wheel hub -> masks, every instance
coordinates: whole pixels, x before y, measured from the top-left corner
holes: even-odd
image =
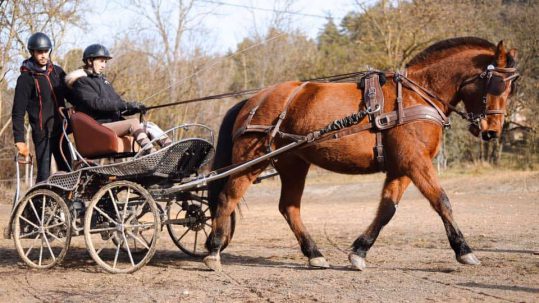
[[[197,231],[202,230],[204,226],[206,220],[204,212],[203,213],[202,208],[196,205],[190,205],[186,213],[186,218],[189,219],[188,227],[192,230]]]
[[[122,233],[124,233],[125,229],[125,224],[118,224],[117,226],[117,230]]]

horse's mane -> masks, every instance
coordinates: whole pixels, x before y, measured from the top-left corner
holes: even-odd
[[[439,59],[442,55],[446,56],[448,52],[452,53],[457,51],[461,51],[468,48],[477,48],[477,47],[490,50],[495,52],[496,46],[490,42],[484,39],[475,37],[459,37],[440,41],[430,46],[418,54],[412,59],[407,63],[406,68],[414,65],[423,64],[428,64],[428,63]]]

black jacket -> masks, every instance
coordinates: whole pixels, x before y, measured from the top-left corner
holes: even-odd
[[[32,58],[24,61],[21,67],[21,74],[17,80],[12,111],[12,117],[13,133],[15,142],[25,142],[24,137],[24,115],[28,112],[33,137],[37,139],[48,136],[49,137],[57,135],[61,133],[61,118],[56,108],[65,106],[65,98],[69,96],[64,81],[65,73],[61,67],[55,65],[49,64],[46,70],[42,70],[38,68]]]
[[[94,74],[84,70],[79,69],[70,73],[66,77],[66,83],[68,87],[72,88],[72,92],[73,96],[72,103],[75,107],[77,111],[84,112],[98,121],[102,123],[114,122],[121,119],[121,112],[127,109],[127,103],[117,94],[112,86],[104,76]]]

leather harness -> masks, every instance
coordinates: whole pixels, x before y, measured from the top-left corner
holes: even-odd
[[[368,130],[376,134],[376,142],[374,148],[374,154],[379,171],[385,171],[385,161],[383,143],[383,131],[401,125],[417,121],[428,121],[444,127],[450,127],[449,119],[444,112],[432,99],[436,100],[447,106],[471,123],[476,118],[473,113],[463,113],[450,104],[446,102],[404,75],[399,73],[384,73],[377,71],[368,71],[359,80],[363,85],[363,98],[365,109],[346,117],[334,121],[323,129],[304,135],[291,134],[280,131],[280,127],[287,114],[289,106],[299,93],[309,82],[304,82],[293,90],[288,97],[283,110],[280,114],[277,121],[274,125],[266,125],[250,124],[261,103],[252,108],[247,118],[242,125],[233,135],[233,140],[246,133],[267,133],[266,141],[268,152],[271,151],[271,146],[276,136],[293,141],[307,140],[309,142],[303,148],[328,140],[341,138]],[[396,85],[396,109],[390,112],[384,112],[384,98],[380,81],[382,75],[387,78],[392,78]],[[426,101],[428,105],[416,105],[404,108],[402,95],[403,85]],[[514,68],[496,68],[495,71],[502,73],[514,73],[514,76],[502,79],[507,82],[519,76]],[[488,74],[490,79],[490,72],[494,70],[489,66],[486,72],[465,81],[462,86],[484,77]],[[505,111],[497,110],[487,110],[485,105],[485,112],[481,115],[492,114],[505,114]],[[359,124],[365,117],[369,117],[369,123]],[[485,90],[484,104],[487,92]]]

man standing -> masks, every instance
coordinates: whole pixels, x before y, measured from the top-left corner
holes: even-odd
[[[67,171],[68,167],[62,156],[60,149],[60,140],[62,132],[62,121],[57,108],[65,106],[65,99],[67,92],[64,83],[65,73],[60,66],[53,65],[50,59],[50,55],[52,48],[52,43],[48,36],[43,33],[38,32],[29,37],[27,48],[30,53],[31,57],[23,62],[20,69],[21,73],[17,80],[12,112],[13,133],[15,142],[19,155],[27,158],[29,151],[24,139],[24,115],[28,113],[32,134],[32,139],[34,143],[37,163],[37,182],[45,180],[49,177],[51,165],[51,154],[54,155],[59,170]],[[65,155],[69,162],[70,156],[67,151]]]

